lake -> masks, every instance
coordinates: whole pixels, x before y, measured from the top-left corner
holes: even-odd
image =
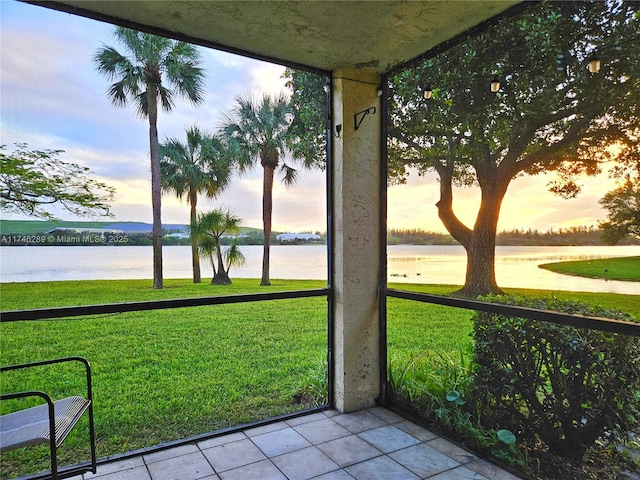
[[[141,246],[51,246],[33,246],[19,247],[0,246],[0,282],[21,282],[98,279],[140,279],[151,278],[152,266],[152,248]],[[500,287],[514,287],[577,291],[640,294],[640,283],[599,280],[562,275],[538,268],[539,264],[563,261],[628,256],[640,256],[640,246],[522,247],[501,247],[496,248],[496,277]],[[465,250],[460,246],[393,245],[388,247],[388,279],[392,282],[463,284],[466,265]],[[271,252],[271,278],[304,279],[327,279],[326,247],[318,245],[290,246],[273,245]],[[190,246],[165,246],[163,250],[165,278],[191,278]],[[262,246],[244,246],[242,250],[247,260],[245,266],[232,268],[230,274],[232,278],[261,278]],[[204,258],[201,263],[203,279],[211,278],[212,269]]]

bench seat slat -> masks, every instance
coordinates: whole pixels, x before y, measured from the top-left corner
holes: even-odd
[[[48,407],[46,403],[38,406],[0,416],[0,452],[4,452],[30,445],[50,443]],[[56,446],[60,446],[75,424],[90,405],[90,401],[80,396],[73,396],[54,401]]]

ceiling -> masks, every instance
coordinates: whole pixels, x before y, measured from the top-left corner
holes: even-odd
[[[407,62],[498,15],[520,2],[515,0],[363,1],[291,1],[143,0],[63,0],[54,2],[30,1],[49,7],[156,33],[163,33],[188,41],[287,65],[327,71],[345,67],[360,68],[382,73]]]

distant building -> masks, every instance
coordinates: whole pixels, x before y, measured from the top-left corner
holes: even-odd
[[[321,240],[321,236],[317,234],[305,233],[285,233],[283,234],[277,234],[276,238],[278,242],[292,242],[298,240],[306,241]]]

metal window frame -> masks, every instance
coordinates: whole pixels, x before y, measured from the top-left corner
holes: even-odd
[[[247,429],[330,409],[335,405],[334,390],[334,370],[333,361],[335,337],[334,332],[334,252],[333,243],[334,221],[334,205],[332,193],[334,173],[332,145],[333,91],[330,81],[330,91],[327,95],[326,142],[326,157],[325,180],[326,184],[327,274],[327,287],[316,289],[204,297],[104,304],[56,307],[22,310],[9,310],[0,312],[0,322],[39,321],[83,316],[206,306],[317,297],[327,297],[327,404],[210,432],[149,447],[97,460],[98,465],[159,451]],[[73,476],[88,465],[83,463],[59,469],[60,478]],[[290,67],[333,78],[331,72],[321,71],[298,65],[286,64]],[[28,477],[32,480],[48,479],[49,474],[37,474]]]

